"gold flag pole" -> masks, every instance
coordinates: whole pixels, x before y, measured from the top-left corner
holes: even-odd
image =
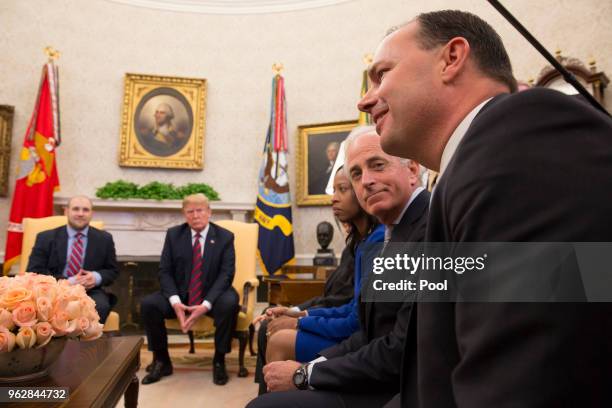
[[[373,55],[372,53],[368,53],[364,55],[363,60],[364,64],[367,66],[371,65],[373,61]]]
[[[275,75],[280,75],[282,72],[284,68],[283,64],[281,63],[275,63],[272,65],[272,69]]]
[[[48,63],[52,63],[60,57],[60,52],[52,47],[48,46],[44,48],[44,51],[48,58]]]

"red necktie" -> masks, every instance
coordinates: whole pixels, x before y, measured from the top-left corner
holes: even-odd
[[[200,233],[196,233],[193,248],[193,265],[189,287],[189,294],[188,305],[198,305],[202,303],[203,299],[202,292],[203,288],[202,281],[202,246],[200,240],[201,236]]]
[[[83,247],[81,238],[85,235],[79,232],[76,236],[72,246],[70,257],[68,263],[67,276],[71,277],[77,274],[80,270],[82,266],[83,254]]]

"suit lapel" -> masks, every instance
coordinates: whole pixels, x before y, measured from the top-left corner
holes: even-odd
[[[208,224],[210,225],[208,233],[206,239],[206,243],[204,247],[203,260],[202,267],[203,273],[203,277],[206,278],[206,272],[210,270],[213,254],[216,249],[216,227],[212,224]]]
[[[429,204],[430,193],[424,189],[412,202],[407,209],[399,223],[394,227],[391,235],[390,242],[405,242],[409,241],[412,234],[412,227],[415,222],[419,220],[424,210],[425,211]],[[370,321],[370,318],[374,313],[375,302],[366,302],[365,307],[366,321]],[[372,324],[368,324],[368,336],[371,338],[374,325]]]
[[[186,267],[183,272],[184,276],[184,282],[189,283],[190,279],[191,271],[193,267],[193,246],[191,229],[188,224],[185,224],[185,227],[179,237],[179,249],[182,253],[182,256],[189,261],[185,263]]]
[[[57,258],[59,261],[59,268],[58,275],[62,274],[66,264],[67,258],[68,238],[67,227],[62,225],[57,231],[57,244],[56,248],[57,254]]]
[[[429,205],[430,193],[424,189],[412,202],[400,221],[393,230],[391,235],[390,242],[404,242],[408,241],[412,234],[412,226],[419,218]]]

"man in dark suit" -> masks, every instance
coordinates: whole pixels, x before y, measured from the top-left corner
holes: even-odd
[[[314,406],[337,407],[370,407],[381,406],[399,392],[400,364],[405,336],[412,309],[413,302],[362,302],[360,304],[360,330],[341,343],[322,351],[319,358],[303,366],[293,362],[275,362],[268,365],[265,371],[266,382],[272,391],[283,391],[263,395],[250,403],[248,408],[277,407],[310,407]],[[386,242],[406,243],[422,241],[424,237],[429,195],[419,184],[419,164],[391,156],[382,151],[378,136],[370,126],[361,132],[351,133],[347,139],[347,169],[356,194],[363,208],[368,212],[375,215],[386,227]],[[305,384],[296,384],[296,368],[306,374]],[[299,386],[303,391],[291,391]]]
[[[385,152],[415,159],[441,174],[432,196],[426,239],[432,242],[555,242],[612,241],[612,211],[612,121],[603,113],[566,95],[542,88],[510,95],[516,88],[508,56],[498,35],[488,24],[472,14],[456,11],[427,12],[388,35],[379,46],[369,73],[372,85],[358,107],[373,115]],[[406,343],[402,372],[401,404],[406,407],[546,407],[550,406],[593,407],[612,406],[612,349],[609,345],[612,334],[611,303],[418,303],[418,318],[410,321],[409,334],[417,338],[417,350],[410,341]],[[514,269],[511,274],[524,274],[524,270]]]
[[[89,225],[93,215],[92,204],[88,197],[82,196],[76,196],[71,198],[65,210],[67,218],[67,225],[51,230],[40,232],[37,237],[28,262],[27,271],[50,275],[60,279],[67,279],[70,283],[83,285],[88,295],[96,302],[96,309],[100,317],[100,322],[104,323],[117,299],[113,295],[106,293],[102,287],[111,285],[118,275],[118,270],[114,242],[112,236],[107,232],[99,230]]]
[[[148,375],[143,378],[142,383],[147,384],[158,382],[163,376],[172,375],[172,366],[168,352],[167,334],[164,319],[178,319],[184,333],[188,332],[200,316],[208,315],[214,319],[215,329],[215,354],[213,360],[213,382],[218,385],[225,385],[228,380],[225,364],[225,354],[231,351],[231,340],[238,312],[238,294],[232,286],[235,270],[234,235],[229,231],[209,221],[211,211],[208,200],[203,194],[195,194],[183,198],[183,213],[187,223],[170,228],[167,233],[160,261],[159,272],[161,291],[146,296],[141,302],[141,313],[147,335],[148,349],[153,352],[153,362],[147,367]]]

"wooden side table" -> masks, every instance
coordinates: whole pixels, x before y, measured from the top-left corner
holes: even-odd
[[[300,265],[289,265],[282,267],[282,276],[267,276],[262,279],[268,284],[268,302],[272,305],[297,305],[313,297],[323,295],[327,276],[330,272],[336,269],[335,267]]]
[[[21,387],[67,387],[69,391],[69,400],[61,402],[28,402],[26,407],[79,407],[98,408],[115,407],[120,398],[124,396],[125,406],[129,408],[136,408],[138,399],[139,383],[136,374],[140,366],[140,349],[143,343],[142,336],[130,336],[104,337],[90,342],[69,340],[58,360],[51,366],[49,375],[43,378],[26,382],[2,385],[14,388]],[[24,407],[23,403],[2,403],[2,407]]]

